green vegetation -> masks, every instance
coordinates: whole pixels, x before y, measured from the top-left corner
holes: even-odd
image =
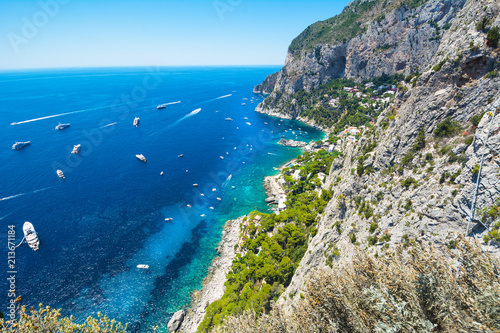
[[[287,197],[287,209],[277,214],[258,214],[264,216],[258,225],[254,222],[252,216],[248,220],[248,225],[242,231],[243,237],[242,254],[237,254],[225,283],[226,291],[222,298],[207,307],[205,318],[198,328],[198,332],[207,332],[213,327],[222,323],[224,319],[231,315],[241,314],[246,310],[250,310],[257,314],[270,312],[271,301],[276,301],[289,284],[294,272],[307,249],[308,239],[317,233],[316,225],[318,217],[323,211],[331,196],[329,191],[323,190],[319,196],[314,190],[317,185],[317,174],[321,172],[328,173],[331,164],[338,152],[329,153],[322,149],[318,153],[307,152],[297,157],[295,168],[299,169],[302,176],[300,180],[294,180],[285,173]],[[325,254],[330,261],[341,253],[337,248],[332,247],[329,253]],[[293,170],[289,169],[283,172],[289,173]]]
[[[500,296],[500,281],[498,277],[500,262],[492,255],[482,252],[480,247],[472,240],[467,240],[461,237],[449,243],[453,249],[446,256],[435,247],[425,243],[419,244],[405,235],[402,243],[409,249],[408,255],[399,248],[394,252],[377,258],[369,255],[360,250],[356,253],[351,261],[341,262],[328,269],[316,271],[309,276],[306,282],[306,287],[292,312],[277,306],[268,314],[257,317],[250,311],[238,316],[229,318],[216,332],[241,333],[259,332],[264,333],[279,332],[284,333],[299,332],[303,333],[334,332],[492,332],[500,330],[500,313],[497,309]]]
[[[498,71],[496,70],[494,70],[490,72],[485,75],[485,78],[494,78],[498,76]]]
[[[474,115],[474,116],[470,118],[470,123],[471,121],[472,125],[477,127],[479,125],[480,121],[482,118],[484,114],[485,113],[480,113],[482,114]]]
[[[436,65],[431,69],[435,71],[440,71],[442,67],[448,60],[448,58],[441,60],[437,65]]]
[[[487,34],[487,41],[488,45],[489,45],[496,48],[497,46],[498,48],[498,44],[500,37],[499,27],[497,27],[495,26],[490,29]]]
[[[457,121],[453,121],[452,122],[451,117],[447,117],[443,122],[438,123],[436,128],[434,131],[434,135],[439,138],[447,137],[451,137],[457,134],[461,131],[461,127]]]
[[[98,318],[88,317],[83,324],[76,324],[73,317],[61,317],[60,310],[53,309],[49,307],[43,307],[41,303],[38,310],[31,308],[28,313],[25,306],[20,307],[17,320],[13,321],[5,321],[0,317],[0,326],[1,332],[8,333],[59,332],[64,333],[71,333],[75,332],[84,333],[102,332],[113,333],[125,333],[127,329],[127,325],[124,326],[120,323],[106,317],[98,313]]]
[[[481,20],[476,23],[476,29],[477,31],[481,31],[485,32],[487,27],[491,23],[489,18],[485,16]]]
[[[407,189],[411,186],[413,185],[416,186],[418,185],[418,182],[412,177],[410,177],[405,179],[401,182],[401,186]]]

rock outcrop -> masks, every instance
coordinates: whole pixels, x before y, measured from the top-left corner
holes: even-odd
[[[176,312],[175,312],[168,324],[168,328],[169,332],[173,333],[177,331],[181,325],[184,319],[185,315],[185,311],[184,310],[180,310]]]

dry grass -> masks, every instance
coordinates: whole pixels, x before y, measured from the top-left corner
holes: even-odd
[[[257,318],[250,312],[237,316],[226,318],[224,325],[215,329],[216,332],[357,332],[500,332],[500,281],[499,274],[500,264],[498,259],[482,252],[479,246],[473,240],[458,239],[458,248],[445,255],[435,248],[427,245],[419,245],[404,253],[400,247],[392,255],[381,258],[375,258],[359,251],[350,264],[339,264],[330,269],[323,269],[312,274],[307,281],[303,299],[290,311],[286,311],[276,305],[269,314]]]

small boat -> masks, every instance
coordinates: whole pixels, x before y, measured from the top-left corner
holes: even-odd
[[[221,198],[217,197],[216,199],[220,201],[223,200]]]
[[[165,104],[161,104],[156,107],[159,111],[159,109],[163,109],[167,107],[166,106]]]
[[[23,226],[23,230],[25,239],[28,244],[34,251],[38,250],[39,246],[39,241],[38,236],[33,226],[30,222],[26,221]]]
[[[216,188],[213,188],[212,191],[215,192],[216,190]]]
[[[140,119],[139,117],[135,117],[133,122],[133,126],[138,127],[139,123],[140,123]]]
[[[246,117],[243,118],[246,120],[248,120],[248,118]]]
[[[138,267],[136,268],[145,269],[149,269],[149,265],[141,264],[140,264],[136,266]]]
[[[59,177],[63,179],[65,179],[65,175],[63,174],[62,170],[57,170],[56,172]]]
[[[170,217],[171,218],[165,218],[165,221],[171,221],[174,219]]]
[[[229,155],[228,151],[227,153],[226,151],[226,155]]]
[[[187,207],[191,208],[192,206],[189,204],[187,204]]]
[[[215,208],[211,206],[208,208],[212,210]]]
[[[227,121],[233,121],[233,119],[228,117],[224,119]]]
[[[203,217],[207,216],[204,214],[199,215],[202,217]]]
[[[219,157],[222,159],[224,159],[224,157],[222,156]]]
[[[55,130],[62,130],[67,128],[71,126],[70,125],[69,123],[67,124],[63,124],[59,123],[55,128]]]
[[[263,123],[266,125],[268,125],[268,123],[266,122]]]
[[[204,197],[205,196],[202,192],[200,195]]]
[[[185,156],[183,154],[179,154],[178,156],[179,158]]]
[[[247,104],[243,103],[241,105],[243,106]]]
[[[246,122],[246,124],[250,126],[252,124],[250,122]]]
[[[19,150],[29,145],[30,145],[30,141],[26,141],[28,142],[15,142],[17,143],[13,144],[12,149],[15,150]]]
[[[147,161],[143,154],[139,154],[135,155],[137,159],[138,159],[143,162],[146,163]]]
[[[198,187],[199,185],[196,183],[191,186],[195,187]]]
[[[77,144],[79,145],[74,145],[73,149],[71,153],[74,154],[79,154],[79,153],[81,149],[81,144]]]

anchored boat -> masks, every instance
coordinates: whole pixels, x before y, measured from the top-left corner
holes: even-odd
[[[140,118],[136,117],[135,117],[133,122],[133,126],[138,127],[138,126],[140,122]]]
[[[62,130],[67,128],[71,126],[70,125],[69,123],[67,124],[63,124],[59,123],[55,128],[55,130]]]
[[[81,149],[81,144],[77,144],[79,145],[74,145],[73,149],[71,153],[74,154],[79,154],[79,153]]]
[[[15,150],[19,150],[29,145],[30,145],[30,141],[26,141],[28,142],[15,142],[17,143],[13,144],[12,149]]]
[[[57,170],[56,172],[59,177],[65,179],[65,175],[63,174],[62,170]]]
[[[36,232],[33,226],[30,222],[26,221],[23,226],[23,230],[25,239],[28,244],[34,251],[38,250],[39,246],[39,240]]]
[[[145,269],[149,269],[149,265],[141,264],[140,264],[136,266],[138,267],[136,268]]]
[[[137,153],[136,158],[145,163],[147,162],[147,161],[144,155],[142,154],[138,154]]]

